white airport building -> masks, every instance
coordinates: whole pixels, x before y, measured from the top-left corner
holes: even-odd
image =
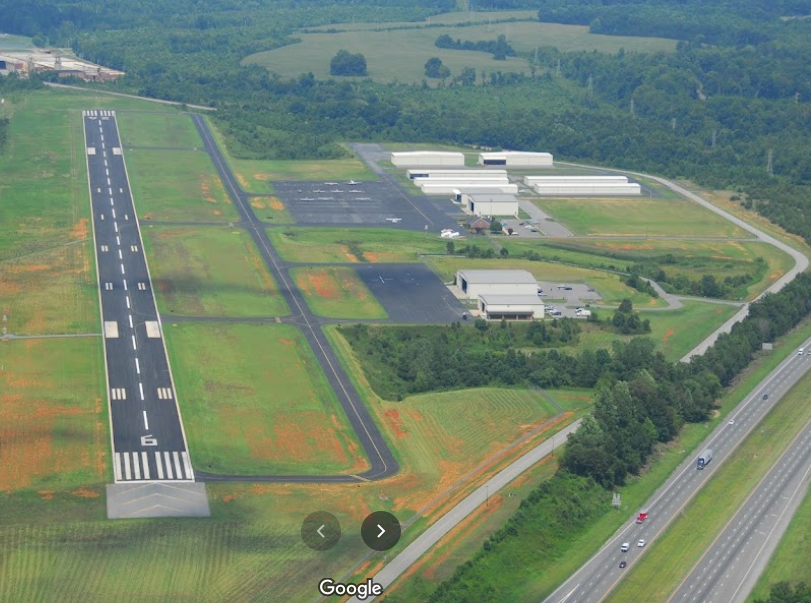
[[[531,320],[543,318],[545,305],[537,295],[503,295],[486,294],[478,296],[480,317],[489,320]]]
[[[478,163],[483,166],[494,165],[501,165],[518,168],[525,168],[544,167],[549,168],[553,167],[553,158],[552,154],[543,152],[530,152],[505,151],[501,152],[488,152],[479,154]]]
[[[507,170],[475,169],[441,169],[419,168],[412,168],[407,170],[408,177],[413,180],[420,179],[460,179],[471,180],[479,178],[484,178],[488,179],[493,178],[507,178]]]
[[[458,152],[424,151],[411,151],[407,152],[391,152],[391,162],[394,166],[407,168],[420,167],[438,167],[445,166],[464,167],[465,163],[464,153]]]
[[[626,176],[526,176],[523,181],[541,196],[635,196],[641,194],[641,186],[637,183],[629,182]]]
[[[478,216],[517,216],[519,207],[518,200],[514,195],[499,193],[461,193],[462,207],[469,213]]]
[[[468,299],[477,299],[481,295],[533,295],[537,298],[538,288],[537,281],[533,275],[525,270],[459,270],[455,277],[455,283]]]
[[[518,185],[510,183],[472,182],[426,182],[420,188],[425,195],[450,195],[457,201],[461,201],[461,194],[471,191],[512,194],[518,194]]]

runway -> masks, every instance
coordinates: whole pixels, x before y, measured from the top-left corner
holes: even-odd
[[[114,111],[89,110],[83,112],[88,180],[91,201],[104,348],[115,483],[146,481],[193,482],[194,476],[156,306],[123,156]]]

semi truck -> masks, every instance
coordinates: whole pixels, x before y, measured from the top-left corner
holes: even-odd
[[[697,469],[701,470],[712,460],[713,456],[713,451],[710,449],[705,449],[697,459]]]

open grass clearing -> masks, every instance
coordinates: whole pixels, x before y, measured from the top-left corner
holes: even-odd
[[[258,196],[250,198],[250,204],[257,218],[269,223],[283,225],[294,224],[295,220],[283,202],[275,196]]]
[[[507,258],[491,259],[475,259],[458,256],[426,256],[426,263],[446,282],[452,281],[456,272],[462,269],[524,269],[533,274],[538,280],[574,283],[586,283],[601,294],[606,304],[618,304],[624,299],[630,299],[636,307],[657,307],[665,305],[664,301],[647,295],[629,287],[620,281],[619,275],[580,267],[556,263]]]
[[[636,601],[642,603],[664,601],[695,563],[779,457],[801,428],[811,417],[811,407],[807,403],[807,393],[811,387],[811,374],[806,374],[788,393],[716,472],[662,535],[657,538],[651,549],[635,566],[609,598],[608,602]]]
[[[240,185],[245,191],[255,194],[262,195],[272,191],[272,182],[297,180],[308,181],[321,181],[374,180],[378,178],[360,160],[353,156],[348,158],[328,160],[255,160],[231,158],[229,162]]]
[[[10,333],[17,335],[96,333],[101,332],[98,310],[98,290],[91,243],[85,240],[90,235],[87,218],[82,218],[73,233],[78,239],[75,244],[67,244],[56,248],[30,254],[17,259],[0,262],[0,309],[7,319],[4,325]]]
[[[231,203],[211,161],[207,154],[194,151],[130,149],[124,152],[136,209],[142,222],[153,220],[168,221],[239,221],[238,213]]]
[[[532,200],[536,205],[577,234],[588,235],[636,236],[713,237],[740,238],[750,236],[747,232],[692,201],[638,198],[545,198]]]
[[[94,486],[106,478],[109,444],[103,381],[104,371],[101,338],[64,338],[0,342],[0,442],[4,459],[0,466],[0,493],[8,494],[25,491],[32,496],[48,497],[55,490],[81,491],[84,486]],[[90,498],[97,498],[99,493],[89,493]]]
[[[336,24],[321,28],[321,33],[296,33],[299,43],[247,56],[242,63],[256,63],[284,77],[295,77],[307,71],[322,79],[329,77],[329,61],[339,49],[362,53],[367,57],[368,77],[376,81],[386,82],[419,83],[426,79],[423,66],[430,57],[439,57],[455,76],[468,66],[478,71],[530,73],[528,61],[513,56],[504,61],[495,61],[491,53],[438,48],[433,44],[439,36],[447,34],[456,39],[475,41],[494,40],[503,34],[518,53],[530,53],[538,46],[539,40],[546,46],[555,46],[564,51],[593,50],[614,53],[622,49],[637,51],[675,51],[675,41],[662,39],[596,35],[588,32],[589,27],[542,23],[528,11],[501,13],[458,13],[431,18],[430,27],[425,23],[390,23]],[[507,23],[490,23],[499,19],[525,19]]]
[[[419,262],[421,254],[441,254],[447,252],[447,240],[440,238],[435,234],[392,229],[368,228],[349,229],[345,228],[316,227],[300,228],[268,229],[268,235],[275,248],[285,261],[308,263],[385,262]],[[457,240],[454,244],[458,247],[464,245],[488,245],[487,240]]]
[[[303,267],[292,270],[291,274],[313,312],[318,315],[333,318],[366,319],[386,319],[388,315],[380,304],[354,271],[347,267]]]
[[[274,280],[267,270],[248,232],[242,229],[211,227],[167,227],[144,225],[142,235],[147,254],[159,309],[168,314],[199,316],[281,316],[289,312]]]
[[[187,149],[192,148],[202,148],[203,144],[189,115],[179,113],[163,111],[150,113],[141,111],[137,112],[120,111],[116,114],[122,146],[142,147],[179,148]]]
[[[167,323],[166,338],[194,466],[206,471],[242,474],[301,474],[360,473],[368,466],[342,410],[306,340],[298,329],[288,325],[266,324],[221,324]]]

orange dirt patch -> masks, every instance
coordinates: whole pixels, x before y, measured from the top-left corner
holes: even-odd
[[[673,328],[669,328],[663,336],[661,341],[666,341],[675,333],[675,329]]]
[[[258,181],[266,181],[270,180],[270,176],[269,174],[265,174],[255,173],[254,175],[253,173],[253,178]]]
[[[267,206],[263,203],[261,199],[255,198],[251,200],[251,206],[257,209],[265,209]]]
[[[83,487],[76,490],[72,491],[71,490],[71,494],[83,498],[88,498],[90,499],[97,498],[101,495],[95,491],[89,490]]]
[[[45,490],[41,491],[38,491],[38,493],[44,501],[45,500],[53,500],[56,491],[52,490]]]
[[[403,439],[408,435],[403,422],[398,411],[394,409],[389,409],[384,413],[389,425],[397,438]]]
[[[649,245],[633,243],[615,244],[617,243],[608,243],[604,244],[610,249],[621,250],[648,250],[653,249],[653,245]],[[598,243],[598,246],[602,246],[602,243]]]
[[[326,458],[347,464],[349,460],[343,447],[335,432],[321,414],[315,411],[300,411],[293,414],[280,414],[274,418],[272,432],[258,420],[252,420],[243,413],[238,413],[244,436],[252,458],[272,460],[293,460],[303,462],[316,462],[320,459]]]
[[[327,270],[315,270],[307,273],[307,281],[311,287],[319,297],[330,299],[341,297],[341,292],[335,279]]]
[[[403,255],[395,252],[383,252],[379,251],[377,252],[364,252],[363,257],[372,263],[391,263],[403,261]]]
[[[89,234],[89,222],[87,218],[82,218],[74,227],[71,231],[70,236],[73,239],[80,240],[88,238]]]
[[[244,175],[239,172],[235,172],[235,174],[239,183],[242,188],[246,190],[249,189],[249,184],[247,180],[244,176]]]
[[[365,251],[367,252],[363,252],[363,256],[368,262],[375,263],[379,262],[378,256],[373,252]]]
[[[292,340],[285,338],[280,338],[279,341],[287,346],[290,346],[295,345],[295,342]]]
[[[285,206],[283,202],[277,198],[273,197],[269,199],[269,206],[271,210],[277,211],[281,211],[285,209]]]
[[[341,250],[345,257],[351,262],[358,262],[358,258],[353,254],[350,252],[349,247],[345,246],[341,246]]]

